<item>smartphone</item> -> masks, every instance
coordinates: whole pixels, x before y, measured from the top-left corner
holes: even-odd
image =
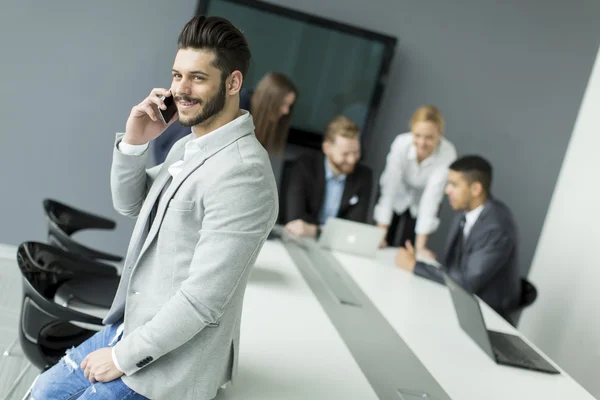
[[[164,110],[159,108],[160,113],[159,113],[161,118],[165,124],[168,124],[172,118],[177,112],[177,108],[175,103],[173,93],[172,95],[167,97],[162,95],[161,99],[164,103],[166,107]]]

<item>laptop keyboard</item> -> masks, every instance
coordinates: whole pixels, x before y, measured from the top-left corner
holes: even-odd
[[[494,350],[498,355],[507,360],[513,361],[525,366],[534,366],[534,360],[531,353],[520,348],[508,338],[504,334],[492,331],[489,331],[489,335],[492,346]]]

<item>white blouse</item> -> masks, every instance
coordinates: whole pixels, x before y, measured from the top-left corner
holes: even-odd
[[[380,179],[381,193],[374,210],[374,218],[376,222],[389,225],[394,213],[401,214],[408,209],[413,217],[417,218],[415,232],[417,234],[430,234],[436,231],[439,225],[438,210],[443,197],[447,179],[449,165],[457,158],[456,150],[453,144],[443,137],[437,149],[427,158],[418,164],[416,150],[411,132],[398,135],[392,144],[386,159],[386,165]]]

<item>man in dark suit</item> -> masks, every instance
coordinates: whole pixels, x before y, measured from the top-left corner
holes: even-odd
[[[520,276],[517,257],[517,230],[512,214],[505,204],[491,197],[490,190],[492,175],[492,166],[480,156],[466,156],[456,160],[450,167],[446,191],[451,207],[457,212],[452,222],[448,237],[443,265],[439,268],[426,262],[416,261],[414,251],[410,243],[406,243],[406,248],[400,248],[396,260],[397,265],[420,276],[443,283],[442,270],[446,272],[466,289],[478,296],[501,315],[510,322],[510,313],[517,306],[520,295]]]
[[[372,171],[367,167],[359,163],[361,154],[359,137],[360,129],[355,123],[345,116],[336,116],[327,126],[322,147],[322,153],[301,156],[292,167],[285,192],[283,209],[285,228],[288,232],[299,236],[316,237],[328,218],[335,217],[366,223],[372,187]]]

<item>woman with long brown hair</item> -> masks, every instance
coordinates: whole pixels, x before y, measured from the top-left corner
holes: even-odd
[[[249,110],[252,115],[254,120],[255,130],[257,138],[269,153],[273,155],[278,155],[283,152],[287,139],[293,107],[297,97],[297,90],[291,80],[283,74],[276,72],[269,72],[259,81],[254,92],[251,97]]]

